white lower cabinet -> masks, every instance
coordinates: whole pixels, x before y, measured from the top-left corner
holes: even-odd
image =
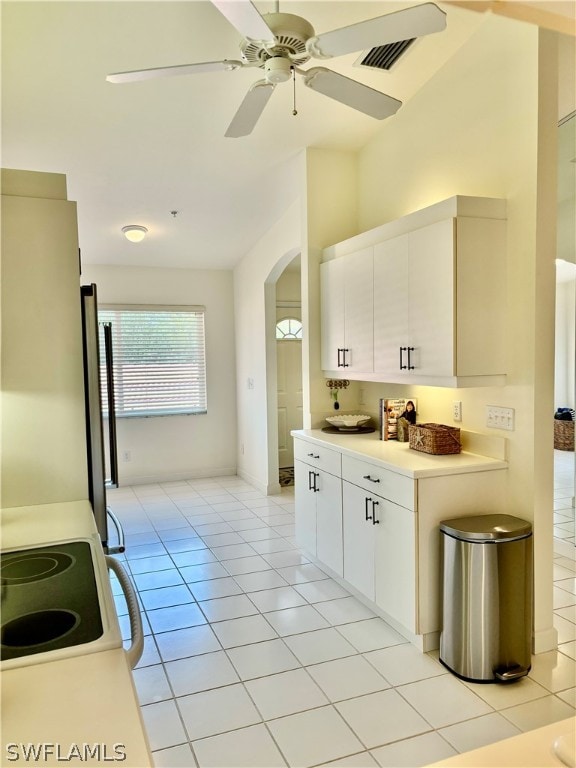
[[[430,474],[436,457],[425,457],[426,476],[415,477],[394,469],[390,460],[385,468],[382,463],[357,451],[340,451],[332,441],[295,439],[295,517],[297,543],[306,551],[349,585],[398,630],[424,651],[437,648],[441,623],[441,575],[442,567],[439,523],[444,519],[480,514],[509,512],[507,504],[507,469],[503,462],[482,457],[471,459],[462,455],[437,457],[438,475]],[[414,470],[422,466],[422,455],[414,452]],[[399,444],[398,453],[405,465],[407,455]],[[347,445],[354,445],[352,437],[347,437]]]
[[[299,546],[325,564],[339,576],[343,575],[342,491],[341,478],[302,461],[295,459],[295,535]]]
[[[416,532],[415,512],[348,482],[343,481],[343,492],[344,579],[391,617],[412,633],[416,633],[416,554],[415,550]]]

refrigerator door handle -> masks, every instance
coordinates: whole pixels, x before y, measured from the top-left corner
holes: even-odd
[[[125,552],[125,547],[124,530],[119,520],[110,507],[107,507],[107,515],[114,525],[117,535],[118,544],[114,546],[107,546],[107,554],[119,554]]]
[[[114,383],[113,356],[112,337],[112,326],[110,322],[100,323],[103,328],[104,334],[105,366],[108,403],[108,430],[109,442],[110,478],[106,480],[107,487],[118,488],[118,463],[116,429],[116,417]]]
[[[87,443],[89,482],[89,498],[93,509],[97,527],[105,551],[108,543],[106,500],[105,464],[101,404],[100,371],[100,355],[99,351],[96,284],[81,286],[82,304],[84,363],[84,382],[85,386]]]
[[[107,555],[105,557],[108,568],[114,572],[122,588],[128,607],[132,640],[131,646],[125,651],[132,669],[136,666],[142,655],[144,646],[144,639],[142,621],[137,598],[136,593],[126,571],[119,561]]]

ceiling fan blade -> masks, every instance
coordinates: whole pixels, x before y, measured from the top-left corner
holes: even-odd
[[[395,42],[411,39],[444,30],[446,26],[446,14],[432,2],[391,13],[322,34],[307,41],[307,47],[312,56],[319,58],[329,58]]]
[[[273,42],[275,38],[274,34],[250,0],[212,0],[213,4],[241,34],[245,38],[252,40],[267,41]]]
[[[304,78],[304,82],[309,88],[377,119],[384,119],[394,114],[402,104],[402,102],[356,81],[322,67],[317,67],[306,71]]]
[[[245,66],[241,61],[227,60],[222,61],[206,62],[193,64],[172,66],[116,73],[111,74],[106,77],[107,81],[113,83],[122,83],[142,81],[151,79],[183,75],[205,73],[205,72],[233,70]]]
[[[225,134],[226,137],[242,137],[250,134],[255,126],[275,88],[275,84],[267,82],[265,79],[254,83],[248,92],[236,113]]]

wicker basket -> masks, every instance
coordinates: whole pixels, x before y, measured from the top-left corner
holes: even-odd
[[[554,419],[554,448],[560,450],[571,451],[575,451],[575,422],[571,420],[566,420]]]
[[[423,423],[409,426],[409,448],[430,454],[439,455],[456,454],[461,452],[460,429],[453,427],[432,423]]]

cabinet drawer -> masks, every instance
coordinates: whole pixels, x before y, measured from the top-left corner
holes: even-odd
[[[412,511],[416,510],[416,482],[412,479],[370,463],[343,454],[342,459],[342,477],[349,482],[364,489],[391,501]]]
[[[302,440],[294,439],[294,457],[312,466],[316,467],[339,477],[341,476],[341,454],[337,451],[316,445]]]

